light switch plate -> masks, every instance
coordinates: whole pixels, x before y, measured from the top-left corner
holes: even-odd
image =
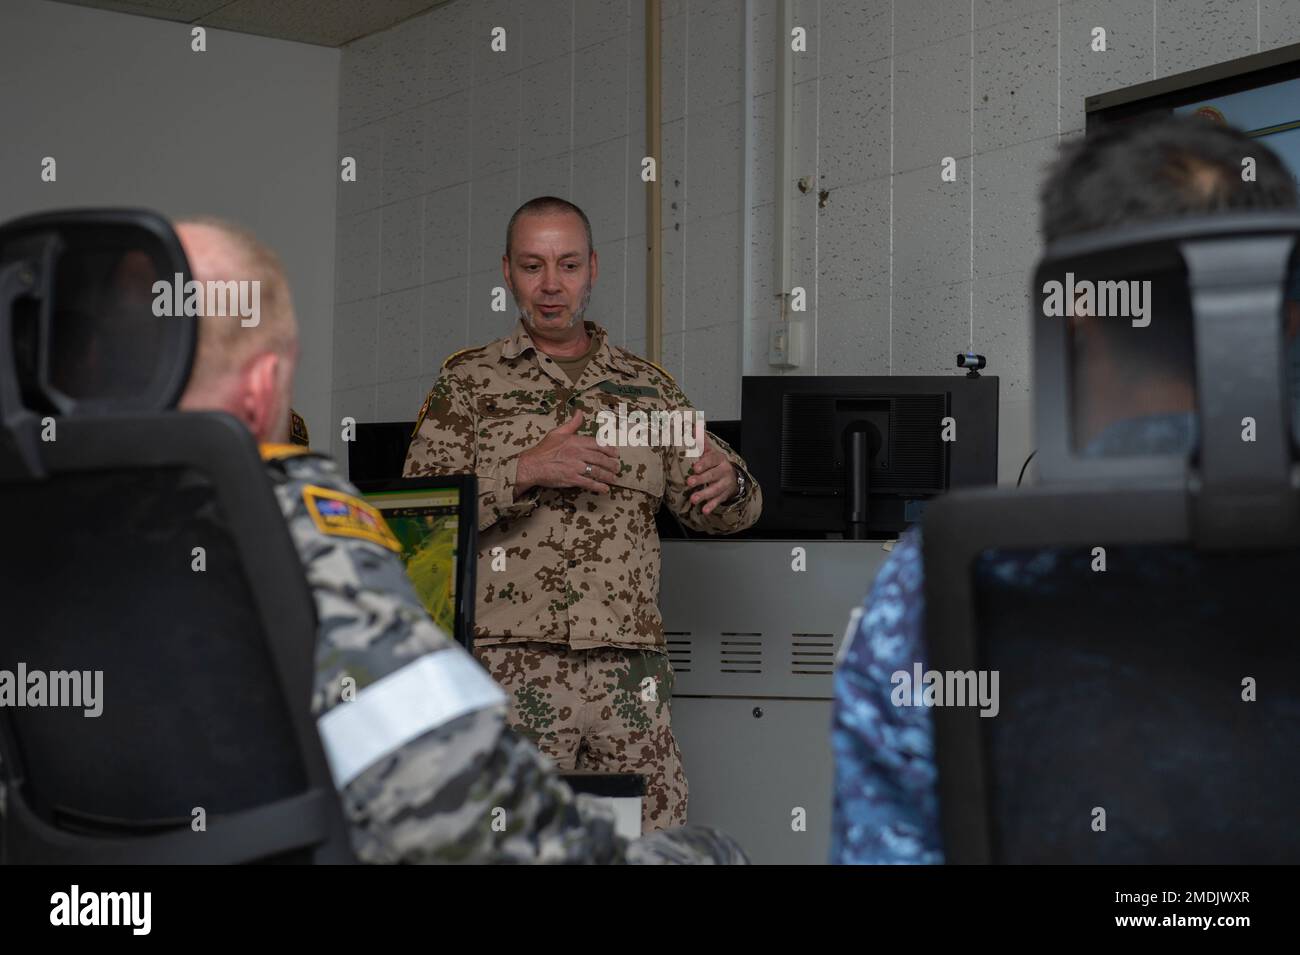
[[[802,319],[791,319],[787,321],[776,321],[772,323],[769,333],[769,365],[775,368],[792,369],[802,367],[804,351],[804,324]]]

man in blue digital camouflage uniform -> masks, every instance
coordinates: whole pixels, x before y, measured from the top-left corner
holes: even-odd
[[[850,637],[836,671],[833,731],[835,773],[831,860],[840,863],[942,863],[943,858],[931,713],[926,706],[894,706],[891,673],[911,670],[917,661],[925,669],[922,537],[919,527],[902,534],[850,626]],[[1040,194],[1044,238],[1050,243],[1069,235],[1145,220],[1256,209],[1291,209],[1297,205],[1295,180],[1269,148],[1237,131],[1194,117],[1113,128],[1069,145],[1051,169]],[[1111,350],[1092,367],[1082,368],[1088,400],[1102,405],[1113,396],[1130,405],[1087,439],[1084,453],[1091,456],[1189,452],[1196,440],[1190,353],[1142,367],[1142,388],[1121,387],[1124,357]],[[982,570],[1018,587],[1043,588],[1062,556],[1045,550],[1031,557],[1004,557]],[[1155,553],[1143,571],[1151,580],[1189,572],[1184,555]],[[1241,159],[1248,155],[1258,160],[1256,181],[1243,182]],[[1287,332],[1295,348],[1296,306],[1291,304]]]

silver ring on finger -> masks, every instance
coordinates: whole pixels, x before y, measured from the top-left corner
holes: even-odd
[[[591,464],[587,464],[584,469],[584,476],[590,477],[593,472],[593,468]]]

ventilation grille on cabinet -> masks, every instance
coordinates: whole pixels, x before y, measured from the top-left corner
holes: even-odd
[[[682,673],[691,672],[692,654],[691,632],[664,632],[670,666],[675,673]]]
[[[791,660],[791,673],[798,675],[810,675],[829,676],[833,673],[835,653],[835,638],[832,634],[818,633],[794,633],[792,637]]]
[[[744,633],[722,632],[720,644],[720,672],[740,674],[761,674],[763,669],[761,633]]]

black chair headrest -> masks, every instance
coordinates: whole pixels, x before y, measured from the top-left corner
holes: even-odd
[[[0,371],[19,374],[31,410],[78,416],[159,411],[174,407],[188,378],[196,341],[197,317],[173,314],[174,286],[189,282],[189,265],[174,230],[162,216],[143,210],[87,210],[40,213],[0,225],[0,269],[16,268],[20,288],[13,297],[13,335],[23,348],[14,348]]]
[[[171,307],[190,282],[190,269],[177,235],[165,219],[149,211],[104,209],[49,212],[23,217],[0,226],[0,456],[10,471],[16,459],[28,472],[39,473],[34,446],[39,423],[46,417],[77,417],[153,413],[175,407],[190,375],[197,339],[197,317]]]
[[[1193,479],[1210,489],[1291,488],[1294,382],[1288,382],[1289,349],[1300,347],[1300,336],[1286,321],[1288,299],[1295,299],[1300,214],[1271,211],[1162,220],[1071,236],[1049,245],[1033,273],[1029,302],[1034,342],[1035,407],[1040,483]],[[1252,428],[1248,442],[1240,437],[1245,426]]]

